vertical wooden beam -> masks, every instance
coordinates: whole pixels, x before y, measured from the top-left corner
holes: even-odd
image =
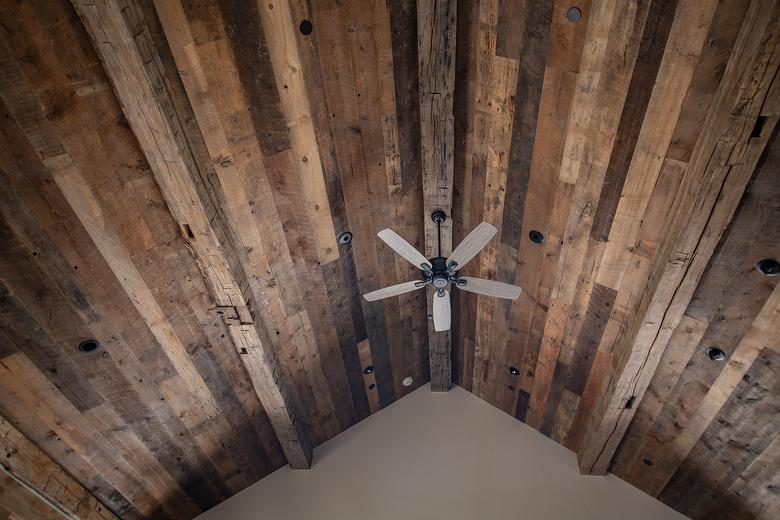
[[[258,303],[252,292],[252,277],[245,272],[248,262],[241,253],[244,249],[238,234],[231,230],[219,204],[215,204],[217,215],[210,215],[206,210],[209,204],[201,198],[204,191],[219,201],[221,194],[214,194],[204,187],[168,92],[165,86],[164,72],[138,8],[132,1],[108,0],[74,0],[73,4],[89,34],[131,126],[147,159],[169,207],[194,255],[215,302],[221,307],[232,340],[250,376],[256,392],[268,415],[290,466],[296,470],[311,467],[312,450],[293,398],[293,389],[284,379],[267,331],[262,322],[256,321],[253,304]],[[222,225],[219,236],[214,227]]]
[[[775,80],[780,62],[780,11],[776,2],[756,0],[751,4],[714,99],[676,198],[666,217],[666,239],[659,245],[648,282],[629,308],[636,309],[618,333],[610,349],[613,357],[612,370],[600,393],[578,453],[580,472],[590,474],[602,474],[606,472],[646,390],[672,333],[678,325],[719,239],[737,207],[747,183],[780,116],[780,83]],[[632,253],[631,262],[641,261],[641,250]]]
[[[418,5],[418,43],[423,191],[425,230],[425,257],[439,256],[437,227],[429,217],[436,210],[443,210],[448,217],[441,227],[441,255],[447,257],[452,249],[452,221],[451,217],[454,157],[454,133],[453,100],[455,76],[455,52],[457,5],[456,0],[419,0]],[[436,391],[448,391],[451,385],[451,332],[435,332],[429,323],[429,352],[431,379],[431,390]],[[431,315],[431,301],[429,296],[428,304]]]
[[[0,416],[0,456],[3,470],[19,483],[51,503],[66,516],[85,520],[116,519],[115,515],[98,501],[91,493],[75,480],[47,455],[31,442],[7,420]]]

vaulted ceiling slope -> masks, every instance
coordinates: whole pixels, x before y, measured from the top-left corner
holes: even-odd
[[[312,448],[427,382],[442,392],[455,382],[576,452],[582,473],[614,473],[693,518],[776,517],[780,512],[780,288],[755,268],[761,259],[780,259],[780,148],[776,128],[780,106],[780,2],[767,0],[372,0],[75,0],[0,2],[0,452],[5,470],[78,518],[191,518],[288,462],[297,469],[311,465]],[[375,237],[389,226],[431,257],[436,235],[429,214],[441,208],[450,216],[442,231],[445,254],[482,220],[497,226],[499,234],[462,273],[517,284],[525,290],[514,303],[453,291],[453,330],[448,334],[431,331],[425,291],[369,303],[360,294],[420,276]],[[709,359],[707,347],[722,349],[725,362]],[[100,342],[96,350],[78,348],[88,338]]]

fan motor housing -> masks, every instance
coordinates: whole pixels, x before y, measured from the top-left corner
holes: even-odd
[[[446,263],[446,258],[442,257],[434,257],[429,260],[432,267],[432,271],[428,272],[423,271],[423,275],[428,281],[429,279],[435,288],[444,288],[451,282]]]
[[[446,287],[449,283],[449,281],[446,275],[447,274],[443,275],[434,275],[432,282],[433,286],[437,288],[442,288]]]

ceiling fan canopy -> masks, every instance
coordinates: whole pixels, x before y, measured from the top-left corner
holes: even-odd
[[[459,276],[458,271],[479,253],[497,233],[497,228],[486,222],[480,223],[455,249],[446,259],[441,253],[441,225],[447,217],[442,211],[436,211],[431,217],[437,225],[438,233],[438,256],[428,259],[398,234],[389,228],[382,230],[376,235],[398,254],[421,270],[421,279],[402,283],[376,290],[362,295],[369,302],[403,294],[430,285],[435,289],[432,306],[435,331],[445,331],[450,329],[451,321],[450,295],[447,289],[450,285],[469,292],[500,298],[516,300],[522,292],[521,288],[511,284],[490,280],[463,276]]]

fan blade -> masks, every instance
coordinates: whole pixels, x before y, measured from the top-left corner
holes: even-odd
[[[418,268],[425,266],[430,269],[430,264],[426,258],[402,237],[390,229],[383,229],[376,235],[382,240],[398,254],[414,265]]]
[[[473,230],[469,234],[456,248],[452,253],[447,260],[448,267],[454,261],[456,270],[461,268],[482,250],[493,237],[497,233],[497,229],[492,225],[486,222],[482,222]]]
[[[450,296],[448,291],[443,289],[435,291],[433,298],[433,311],[434,331],[445,331],[450,329],[451,323],[451,317]]]
[[[484,279],[468,277],[459,277],[457,287],[460,289],[479,294],[501,298],[515,300],[520,296],[522,289],[518,286],[496,281]],[[461,281],[465,281],[464,285]]]
[[[376,290],[363,295],[364,298],[368,301],[374,301],[410,292],[422,287],[425,285],[423,281],[410,281]]]

